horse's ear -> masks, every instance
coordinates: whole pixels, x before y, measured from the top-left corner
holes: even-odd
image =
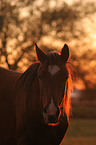
[[[44,62],[46,55],[42,49],[38,47],[39,46],[35,43],[34,42],[36,49],[37,57],[40,62]]]
[[[68,61],[68,60],[70,56],[70,51],[68,46],[67,45],[66,43],[62,49],[61,54],[62,59],[64,62]]]

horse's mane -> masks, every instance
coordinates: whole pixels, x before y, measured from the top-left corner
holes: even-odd
[[[60,106],[63,106],[63,113],[64,113],[64,110],[65,112],[66,113],[68,120],[71,113],[71,103],[70,90],[70,84],[71,78],[68,78],[67,82],[66,83],[65,91],[64,98],[62,102],[62,105]],[[63,115],[64,115],[64,114],[63,114]]]
[[[27,80],[27,82],[28,84],[32,83],[32,82],[35,78],[37,74],[37,70],[40,64],[41,63],[35,63],[33,64],[23,73],[22,74],[20,77],[18,81],[19,83],[19,81],[22,82],[22,87]],[[22,80],[23,81],[21,81],[21,80]]]
[[[26,94],[28,96],[27,99],[30,95],[31,96],[32,89],[31,91],[33,82],[33,80],[34,82],[37,76],[37,71],[40,64],[41,63],[35,63],[31,65],[25,72],[21,74],[20,78],[18,79],[17,86],[17,95],[20,96],[24,101],[24,97],[26,99]],[[26,100],[25,101],[24,103],[26,104]],[[20,95],[21,93],[21,97]]]
[[[41,63],[36,63],[32,64],[24,73],[22,73],[17,82],[16,88],[17,92],[16,97],[16,113],[18,116],[16,122],[17,126],[20,126],[21,123],[23,127],[24,123],[25,125],[26,120],[26,116],[28,113],[26,109],[26,104],[29,99],[30,102],[30,98],[28,97],[32,97],[30,95],[31,91],[31,87],[33,82],[35,79],[37,75],[37,71],[40,64]],[[27,98],[26,96],[27,94]]]
[[[47,56],[47,62],[50,64],[60,64],[60,62],[61,62],[59,53],[58,53],[54,51],[52,52],[50,52]]]

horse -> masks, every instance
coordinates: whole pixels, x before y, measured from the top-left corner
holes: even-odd
[[[59,145],[62,141],[66,133],[69,126],[69,120],[71,104],[70,99],[70,71],[67,64],[70,56],[70,52],[69,48],[67,44],[64,45],[60,53],[53,51],[47,54],[35,43],[35,48],[38,61],[32,64],[24,73],[20,73],[0,67],[0,145],[37,145]]]

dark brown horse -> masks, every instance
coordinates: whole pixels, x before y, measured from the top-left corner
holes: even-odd
[[[19,73],[8,70],[1,67],[0,70],[0,145],[59,145],[64,137],[68,128],[69,124],[68,122],[69,118],[70,107],[69,84],[70,75],[69,70],[67,64],[69,57],[69,47],[65,44],[60,54],[55,52],[51,52],[46,55],[35,43],[36,49],[37,57],[40,62],[32,64],[23,74]]]

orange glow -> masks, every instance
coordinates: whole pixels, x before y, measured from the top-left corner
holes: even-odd
[[[81,90],[85,89],[85,84],[84,86],[83,80],[79,79],[77,80],[75,81],[77,82],[73,82],[73,87],[74,87],[79,90]]]

